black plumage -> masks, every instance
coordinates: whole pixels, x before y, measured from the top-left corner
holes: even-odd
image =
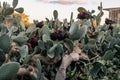
[[[105,22],[108,26],[108,24],[112,24],[116,22],[109,19],[107,19],[106,17]]]
[[[58,34],[57,37],[58,40],[65,40],[63,39],[67,38],[66,34],[63,32],[62,32]]]
[[[79,19],[90,19],[94,17],[90,14],[86,12],[80,12],[77,17]]]
[[[105,24],[109,25],[109,28],[112,32],[113,28],[112,24],[114,24],[116,22],[111,20],[107,18],[105,20]]]
[[[59,40],[60,41],[66,39],[64,38],[68,38],[69,34],[68,34],[64,32],[61,32],[57,33],[55,32],[50,34],[50,38],[55,41],[55,40]]]
[[[51,32],[50,37],[53,41],[57,40],[57,33],[52,33]]]
[[[42,28],[44,24],[44,22],[42,20],[40,23],[39,21],[36,25],[36,27]]]

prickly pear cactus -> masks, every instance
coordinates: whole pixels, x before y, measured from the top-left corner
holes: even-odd
[[[70,23],[70,27],[74,21],[73,18],[73,12],[71,12]]]
[[[6,59],[4,51],[1,49],[0,50],[0,56],[1,54],[0,59],[0,66],[4,63]]]
[[[53,19],[50,19],[46,18],[46,21],[42,20],[42,21],[35,20],[33,24],[29,26],[26,20],[28,20],[28,16],[22,12],[25,10],[21,7],[17,7],[18,3],[19,0],[13,0],[12,5],[11,7],[7,2],[3,2],[2,6],[0,2],[0,80],[16,80],[20,77],[20,80],[54,80],[59,66],[61,63],[62,59],[66,54],[68,55],[73,52],[75,48],[79,48],[81,49],[80,60],[72,62],[68,67],[66,70],[67,75],[66,79],[69,80],[120,80],[120,72],[119,68],[120,64],[120,27],[113,26],[113,29],[109,29],[109,25],[100,25],[101,19],[101,18],[104,14],[102,4],[101,2],[99,7],[98,8],[99,12],[96,16],[95,14],[94,16],[95,10],[91,10],[91,11],[88,10],[83,7],[80,7],[76,10],[78,10],[77,20],[75,22],[73,19],[73,13],[72,11],[70,17],[70,21],[69,21],[65,18],[63,22],[59,20],[58,13],[57,9],[53,11]],[[24,75],[20,75],[17,73],[19,69],[19,68],[25,70],[25,71],[29,71],[27,75],[26,72],[22,71]],[[90,57],[88,58],[90,59],[85,59],[84,56]]]
[[[4,9],[3,14],[3,15],[8,16],[6,15],[11,15],[14,11],[14,9],[10,7],[11,8],[8,8]]]
[[[58,19],[58,12],[59,11],[55,10],[54,9],[53,14],[55,20]]]
[[[96,17],[97,25],[100,25],[101,19],[101,17],[104,15],[102,3],[101,1],[100,6],[98,6],[98,10],[100,11]]]
[[[5,35],[0,36],[0,45],[1,43],[0,49],[4,49],[2,50],[6,53],[8,53],[10,49],[10,42],[11,44],[10,37],[8,35],[4,34]]]
[[[83,11],[82,10],[86,11],[87,10],[83,7],[80,7],[76,10],[79,12]]]
[[[18,4],[18,0],[13,0],[12,6],[13,6],[14,9]]]
[[[18,71],[20,66],[19,63],[15,62],[11,62],[3,64],[0,68],[0,80],[13,80],[11,79],[15,78],[16,75]]]

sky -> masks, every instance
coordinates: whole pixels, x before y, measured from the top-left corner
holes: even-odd
[[[19,0],[18,6],[16,7],[23,7],[24,9],[24,13],[25,13],[29,16],[30,20],[30,21],[37,20],[42,21],[40,20],[45,20],[45,18],[47,18],[52,19],[53,17],[53,11],[56,10],[58,11],[58,17],[61,21],[66,18],[67,18],[69,21],[70,17],[71,12],[73,12],[73,16],[76,21],[76,18],[78,13],[77,8],[79,7],[83,7],[87,9],[85,10],[93,10],[97,11],[94,13],[97,14],[98,12],[97,8],[99,5],[101,1],[103,4],[103,8],[120,7],[120,0]],[[102,19],[102,23],[103,23],[105,18],[108,18],[109,14],[108,16],[108,11],[104,11],[104,15]],[[12,4],[12,1],[14,0],[0,0],[3,4],[4,1],[10,3],[8,4]]]

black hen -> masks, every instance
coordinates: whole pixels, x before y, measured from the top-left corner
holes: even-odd
[[[36,25],[36,27],[42,28],[43,24],[44,26],[44,21],[40,21],[42,22],[38,22]]]
[[[69,34],[64,32],[61,32],[57,33],[55,32],[50,34],[50,38],[54,41],[58,39],[58,40],[62,41],[60,40],[64,40],[64,39],[69,37]]]
[[[106,18],[105,21],[106,24],[109,25],[109,28],[112,32],[113,28],[112,24],[116,22]]]
[[[63,32],[62,32],[58,34],[57,37],[58,40],[64,40],[66,37],[67,39],[69,35],[67,33]]]
[[[51,32],[50,37],[53,41],[57,40],[57,33],[52,33]]]
[[[108,24],[112,24],[116,22],[109,19],[107,19],[106,17],[105,22],[108,26]]]
[[[94,17],[92,16],[90,16],[92,15],[86,12],[82,11],[78,14],[77,18],[80,19],[90,19]]]

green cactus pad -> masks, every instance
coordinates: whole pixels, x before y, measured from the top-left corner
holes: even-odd
[[[59,11],[55,10],[53,12],[54,19],[56,20],[58,17],[58,12]]]
[[[10,44],[10,39],[8,35],[4,34],[5,35],[0,36],[0,48],[4,50],[3,51],[6,53],[9,52],[11,43]]]
[[[0,80],[12,80],[16,75],[18,71],[20,66],[19,63],[15,62],[11,62],[3,64],[0,68]]]
[[[79,12],[83,11],[82,10],[86,11],[86,9],[82,7],[80,7],[76,10]]]

